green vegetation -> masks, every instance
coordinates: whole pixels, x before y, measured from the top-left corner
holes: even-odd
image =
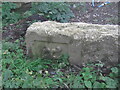
[[[0,48],[0,53],[2,53],[2,62],[1,62],[0,63],[0,68],[2,63],[2,83],[3,88],[86,88],[84,89],[91,88],[119,88],[118,84],[120,83],[118,82],[120,77],[119,72],[120,64],[117,65],[113,67],[109,68],[103,63],[99,61],[98,63],[89,63],[84,66],[80,68],[80,67],[74,68],[77,66],[73,66],[69,64],[68,60],[69,56],[67,55],[61,55],[61,57],[57,60],[44,59],[40,58],[32,59],[26,56],[25,53],[26,52],[24,47],[25,47],[24,39],[20,39],[13,42],[3,41],[3,43],[0,42],[0,47],[2,43],[3,44],[2,51]],[[39,14],[39,15],[43,16],[49,20],[57,21],[62,22],[68,22],[70,18],[74,17],[74,15],[71,9],[70,10],[70,5],[77,9],[78,10],[83,10],[80,12],[85,13],[87,9],[86,7],[86,3],[80,3],[76,4],[70,3],[59,2],[52,3],[54,2],[31,3],[31,8],[21,14],[20,12],[15,12],[14,10],[20,7],[15,3],[9,2],[5,2],[1,5],[0,3],[0,7],[2,7],[2,27],[7,26],[10,24],[18,23],[17,22],[35,14]],[[14,26],[16,27],[16,28],[12,28],[10,27],[13,31],[14,32],[18,30],[19,32],[18,28],[20,28],[23,26],[18,24]],[[38,21],[33,19],[31,21],[27,21],[25,22],[29,25],[28,26],[32,23]],[[106,74],[103,73],[103,68],[110,71]],[[20,34],[25,32],[20,31]],[[112,21],[109,18],[108,19],[108,21]],[[7,37],[6,40],[7,38],[9,39],[11,37]],[[0,85],[1,87],[1,83],[0,81]],[[1,16],[1,11],[0,14]],[[1,80],[1,75],[0,78]]]
[[[39,58],[32,60],[31,59],[26,57],[23,53],[22,45],[24,46],[24,43],[20,43],[19,40],[17,40],[13,43],[3,41],[3,57],[2,62],[3,80],[3,87],[6,88],[60,88],[58,87],[63,88],[118,88],[118,67],[120,67],[120,65],[110,68],[111,70],[111,72],[107,75],[102,74],[102,70],[99,69],[104,66],[104,64],[100,62],[95,64],[91,63],[86,65],[78,71],[72,71],[72,67],[67,60],[68,58],[68,56],[66,55],[62,55],[60,59],[56,60],[47,60]],[[98,68],[97,71],[94,67]]]
[[[32,5],[31,12],[36,13],[36,12],[43,15],[50,20],[53,20],[61,22],[68,22],[69,19],[73,17],[74,17],[74,15],[70,9],[70,8],[69,4],[61,2],[45,2],[47,3],[41,2],[43,3],[32,3]]]
[[[15,3],[5,2],[3,3],[2,4],[2,25],[5,26],[9,24],[11,24],[15,23],[21,19],[22,18],[20,14],[19,13],[11,12],[12,8],[13,9],[19,8],[18,7]]]
[[[9,24],[13,24],[24,18],[26,18],[33,15],[33,14],[37,14],[41,15],[45,17],[49,20],[53,20],[61,22],[67,22],[70,18],[74,17],[74,13],[73,15],[72,10],[70,10],[70,8],[69,4],[61,2],[45,2],[35,3],[31,3],[31,7],[30,10],[28,10],[21,14],[22,13],[18,12],[11,11],[16,9],[20,7],[15,3],[9,2],[5,2],[3,3],[2,4],[2,20],[3,26],[5,26]]]

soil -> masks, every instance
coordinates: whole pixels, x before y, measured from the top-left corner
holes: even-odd
[[[95,6],[94,8],[91,3],[87,3],[83,6],[85,7],[73,8],[73,7],[71,8],[75,15],[75,18],[74,18],[69,21],[74,22],[82,22],[96,24],[118,24],[118,3],[113,2],[109,4],[102,6],[104,7],[98,7],[100,8],[96,7],[102,4],[101,2],[97,3],[96,1]]]

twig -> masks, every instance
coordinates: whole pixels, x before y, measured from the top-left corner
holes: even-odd
[[[81,70],[78,66],[74,65],[73,66],[79,70]]]
[[[66,87],[70,90],[70,89],[66,83],[63,83]]]

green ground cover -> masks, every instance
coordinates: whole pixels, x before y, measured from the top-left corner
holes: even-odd
[[[4,88],[60,88],[58,87],[63,88],[118,88],[118,77],[119,77],[118,73],[118,69],[120,66],[120,64],[117,65],[117,66],[109,68],[110,69],[110,73],[108,75],[104,75],[100,69],[100,68],[104,66],[104,63],[98,62],[100,63],[91,64],[93,63],[87,64],[79,70],[77,71],[73,70],[72,72],[72,67],[69,63],[67,59],[68,59],[68,56],[66,55],[62,55],[60,59],[56,60],[47,60],[39,58],[35,59],[32,59],[28,57],[23,54],[23,50],[20,48],[20,44],[19,40],[18,40],[13,43],[3,41],[3,49],[2,56],[3,54],[2,61],[2,72],[3,78],[2,83]],[[99,69],[95,69],[94,67],[95,66]],[[25,44],[23,43],[21,44],[23,45]]]

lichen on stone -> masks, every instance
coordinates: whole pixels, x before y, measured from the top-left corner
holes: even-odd
[[[26,37],[26,43],[28,54],[32,53],[29,51],[32,50],[33,55],[40,56],[41,52],[43,54],[42,57],[57,58],[59,57],[61,53],[67,53],[70,55],[69,60],[72,64],[79,64],[84,63],[90,60],[104,60],[108,59],[108,62],[117,62],[118,56],[118,35],[119,37],[118,30],[118,25],[105,25],[91,24],[79,22],[65,23],[60,23],[53,21],[48,21],[44,22],[36,22],[31,25],[27,30]],[[56,51],[58,46],[63,50],[59,52],[60,53],[54,51]],[[48,50],[47,55],[46,52],[44,50]],[[44,47],[46,47],[47,48],[43,50]],[[32,45],[31,43],[32,41]],[[107,59],[106,57],[107,55]]]

